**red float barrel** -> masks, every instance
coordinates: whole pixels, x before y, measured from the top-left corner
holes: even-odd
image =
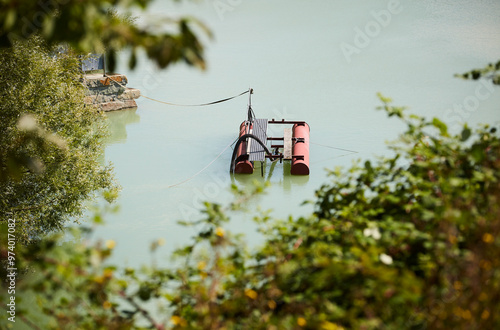
[[[234,173],[245,174],[253,174],[253,164],[248,160],[249,156],[247,152],[247,148],[248,144],[246,141],[242,141],[238,147],[236,161],[235,159],[235,164]],[[240,137],[248,133],[249,126],[247,126],[248,122],[244,121],[240,126],[240,130],[239,137]]]
[[[307,123],[303,122],[305,123],[294,124],[292,130],[293,134],[294,142],[292,150],[292,154],[291,175],[309,175],[309,141],[310,129]]]

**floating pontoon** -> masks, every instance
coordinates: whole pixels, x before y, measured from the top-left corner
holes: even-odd
[[[310,129],[308,124],[304,121],[290,121],[283,119],[279,120],[257,119],[251,107],[251,100],[250,98],[248,109],[248,118],[240,124],[239,137],[232,154],[230,169],[231,173],[248,174],[252,174],[254,170],[254,163],[259,162],[264,163],[267,157],[273,161],[291,161],[291,175],[309,175],[309,141]],[[269,125],[279,125],[284,126],[283,137],[272,137],[268,136],[268,129]],[[252,90],[250,90],[250,97],[251,99]],[[268,142],[270,142],[270,146],[268,149]],[[261,169],[263,172],[263,165]]]

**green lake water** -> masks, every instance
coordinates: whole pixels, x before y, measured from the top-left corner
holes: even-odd
[[[303,201],[313,199],[315,190],[328,180],[325,168],[348,166],[356,159],[367,159],[389,154],[385,141],[396,139],[404,126],[375,109],[380,103],[376,96],[377,91],[393,98],[396,105],[408,105],[411,112],[429,117],[438,116],[456,131],[462,122],[499,124],[500,116],[500,88],[487,83],[458,80],[455,75],[500,59],[500,1],[470,1],[374,1],[222,0],[178,3],[157,1],[147,13],[140,13],[140,22],[147,23],[164,15],[191,15],[203,21],[214,33],[214,40],[203,38],[206,49],[207,70],[202,72],[181,63],[161,72],[142,55],[135,70],[130,70],[121,62],[117,71],[127,75],[130,87],[138,88],[146,96],[169,102],[188,104],[204,103],[239,94],[250,87],[254,89],[252,105],[257,117],[307,121],[311,128],[310,165],[311,174],[307,177],[290,177],[288,164],[276,164],[272,172],[268,161],[263,179],[259,170],[252,176],[229,176],[229,165],[232,149],[228,149],[204,171],[183,184],[169,187],[193,176],[211,162],[237,137],[239,125],[246,117],[248,95],[207,107],[173,107],[143,98],[137,99],[138,109],[108,113],[112,135],[105,151],[105,160],[114,163],[117,178],[123,188],[119,200],[120,212],[106,216],[106,224],[96,230],[95,239],[114,239],[117,243],[112,262],[132,266],[149,263],[149,243],[162,237],[167,242],[160,252],[160,263],[174,248],[188,242],[195,230],[181,227],[175,221],[198,219],[203,200],[225,204],[232,200],[229,187],[232,182],[244,188],[254,179],[271,181],[266,194],[251,202],[249,208],[273,209],[273,215],[278,218],[306,215],[313,210],[312,205],[302,205]],[[250,246],[259,243],[251,213],[235,215],[228,226],[230,230],[245,233]]]

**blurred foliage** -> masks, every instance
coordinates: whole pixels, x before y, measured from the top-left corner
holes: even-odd
[[[180,223],[186,226],[196,226],[198,233],[191,243],[175,252],[176,266],[165,270],[154,266],[140,270],[116,268],[103,264],[115,242],[93,245],[62,245],[58,238],[50,238],[24,250],[22,260],[33,275],[24,277],[19,283],[20,290],[34,292],[46,318],[43,328],[86,329],[168,328],[215,329],[495,329],[500,327],[500,214],[500,139],[494,128],[483,126],[473,130],[465,125],[459,135],[450,135],[445,124],[436,118],[430,120],[406,113],[404,108],[393,106],[390,99],[379,95],[382,102],[381,110],[405,123],[407,129],[396,142],[390,144],[395,156],[354,164],[350,169],[335,169],[330,172],[331,181],[317,189],[313,214],[302,218],[273,219],[267,211],[254,217],[266,242],[260,247],[250,252],[239,237],[224,229],[231,213],[264,188],[258,185],[250,192],[233,187],[237,200],[225,208],[217,204],[205,203],[204,218],[198,221]],[[41,324],[25,305],[19,312],[25,322]],[[152,253],[157,253],[162,241],[152,243]]]
[[[0,223],[7,223],[7,219],[14,219],[16,223],[16,238],[18,242],[26,244],[47,232],[60,229],[68,219],[80,215],[86,200],[100,190],[108,190],[106,196],[110,201],[115,197],[117,185],[113,182],[111,166],[102,166],[101,159],[104,139],[107,134],[104,115],[93,108],[84,105],[85,88],[82,83],[77,58],[61,54],[56,55],[44,46],[43,41],[38,37],[33,37],[27,41],[15,43],[13,47],[0,50]]]
[[[181,60],[189,64],[204,69],[205,65],[203,47],[192,27],[211,37],[210,31],[198,20],[186,17],[177,19],[165,17],[161,17],[155,23],[149,22],[141,25],[137,23],[132,13],[137,14],[148,8],[152,0],[67,0],[63,1],[53,0],[34,1],[28,0],[8,0],[0,2],[0,47],[11,47],[15,41],[24,40],[35,34],[39,34],[50,46],[64,43],[70,46],[75,52],[84,54],[91,53],[106,53],[110,72],[114,70],[116,62],[116,53],[122,49],[130,49],[129,65],[132,69],[136,65],[137,51],[143,49],[149,58],[158,64],[160,68],[164,68],[170,64]]]
[[[490,63],[484,68],[478,69],[474,69],[465,73],[461,74],[457,74],[456,76],[461,78],[471,80],[476,80],[482,78],[492,79],[493,84],[500,85],[500,60],[496,64]]]

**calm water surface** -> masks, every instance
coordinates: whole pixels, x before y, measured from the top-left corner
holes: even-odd
[[[268,162],[263,179],[259,174],[231,178],[228,171],[231,154],[230,147],[204,172],[181,185],[168,187],[191,177],[207,165],[237,137],[239,125],[246,115],[247,96],[209,107],[172,107],[142,98],[138,100],[138,109],[109,113],[112,136],[105,152],[105,158],[114,164],[117,177],[123,188],[118,203],[122,206],[119,213],[107,216],[106,225],[98,229],[96,237],[118,242],[113,262],[134,266],[149,262],[148,248],[151,240],[165,238],[164,256],[188,240],[195,232],[176,225],[178,219],[190,220],[198,218],[202,199],[224,204],[231,200],[230,182],[246,187],[252,179],[269,180],[272,184],[265,194],[251,204],[251,208],[273,209],[274,217],[307,215],[313,208],[301,203],[314,197],[314,191],[327,180],[325,168],[348,166],[357,158],[365,159],[388,153],[385,141],[395,139],[403,127],[396,121],[375,110],[379,103],[376,92],[392,97],[397,105],[408,105],[413,113],[429,117],[438,116],[453,127],[461,123],[499,123],[500,88],[493,89],[491,85],[457,79],[452,76],[500,59],[500,1],[372,1],[302,1],[294,0],[206,1],[178,5],[157,1],[148,13],[141,13],[140,21],[148,23],[162,15],[192,15],[201,19],[213,31],[215,39],[205,40],[208,68],[204,73],[181,64],[164,71],[158,70],[144,58],[133,72],[122,64],[117,71],[128,75],[130,87],[139,88],[144,95],[169,102],[198,104],[234,95],[253,87],[252,105],[257,117],[308,121],[311,128],[311,175],[307,177],[289,177],[287,165],[277,164],[272,171]],[[233,216],[229,229],[246,233],[249,244],[260,242],[252,221],[253,214]],[[352,150],[358,153],[325,147],[320,145]]]

